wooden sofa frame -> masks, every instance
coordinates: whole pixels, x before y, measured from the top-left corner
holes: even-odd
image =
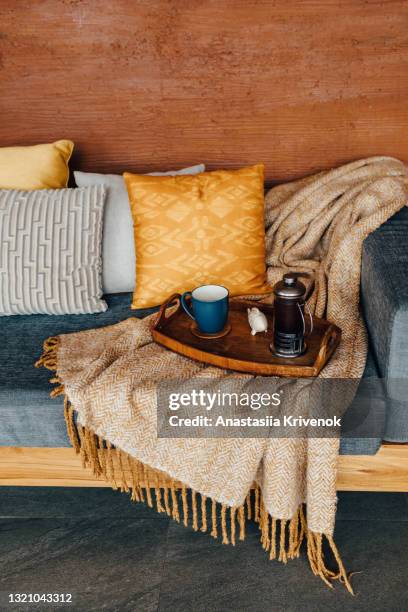
[[[79,457],[72,448],[34,448],[0,447],[0,486],[100,487],[110,486],[102,479],[95,477],[90,469],[83,468]],[[408,444],[398,444],[384,443],[376,455],[372,456],[341,455],[339,459],[337,489],[346,491],[408,492]]]

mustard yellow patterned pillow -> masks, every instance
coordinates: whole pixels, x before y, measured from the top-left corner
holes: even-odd
[[[266,282],[264,213],[264,165],[257,165],[237,170],[207,172],[192,176],[157,177],[125,173],[124,178],[127,186],[133,219],[136,256],[136,287],[133,295],[132,308],[136,309],[154,306],[162,303],[173,293],[187,291],[203,284],[221,284],[227,287],[232,295],[262,294],[271,291]]]

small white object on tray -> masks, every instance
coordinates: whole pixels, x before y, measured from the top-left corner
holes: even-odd
[[[267,318],[266,318],[265,314],[261,312],[258,308],[255,307],[247,309],[248,317],[248,321],[251,328],[251,334],[254,335],[259,332],[266,332],[268,328]]]

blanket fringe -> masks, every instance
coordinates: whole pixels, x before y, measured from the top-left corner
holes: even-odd
[[[54,372],[55,374],[50,380],[51,383],[59,385],[54,387],[50,393],[50,397],[56,397],[64,393],[64,387],[62,381],[56,373],[57,369],[57,362],[58,350],[60,343],[59,336],[55,337],[51,337],[45,340],[43,347],[43,354],[34,364],[36,368],[43,367]]]
[[[94,476],[102,476],[113,488],[129,493],[133,502],[145,502],[160,513],[164,512],[178,522],[182,521],[184,526],[191,526],[196,531],[207,532],[209,526],[208,517],[207,498],[184,484],[155,469],[151,468],[110,444],[86,428],[76,424],[74,410],[65,399],[65,414],[68,434],[77,453],[81,454],[84,465],[92,468]],[[255,516],[260,529],[262,546],[271,560],[275,559],[285,564],[290,560],[299,557],[302,544],[306,538],[308,559],[313,573],[321,578],[326,585],[333,589],[333,580],[340,580],[352,595],[353,590],[332,536],[325,536],[338,567],[337,571],[330,570],[326,565],[323,549],[323,534],[313,532],[308,529],[303,505],[300,506],[295,514],[290,520],[273,518],[266,509],[260,488],[256,485],[253,495],[249,494],[242,505],[233,507],[211,500],[211,534],[215,539],[221,535],[222,543],[236,545],[237,537],[240,541],[245,540],[246,522]],[[180,515],[180,505],[182,510],[182,519]],[[197,501],[201,497],[201,504]]]
[[[211,524],[211,535],[216,538],[221,534],[223,544],[236,544],[238,525],[238,537],[241,541],[245,539],[246,522],[252,519],[257,523],[261,534],[261,544],[271,560],[276,559],[283,563],[299,557],[302,543],[306,538],[308,559],[313,573],[321,578],[329,587],[333,589],[332,581],[337,580],[344,584],[350,593],[354,594],[347,574],[332,536],[313,532],[308,529],[303,503],[291,519],[280,519],[272,517],[266,509],[260,487],[255,485],[254,490],[249,492],[242,505],[233,507],[211,500],[210,522],[207,517],[208,509],[207,498],[161,471],[149,467],[113,445],[89,429],[76,422],[74,409],[65,395],[64,400],[64,413],[68,435],[76,453],[80,455],[83,467],[90,467],[96,477],[103,477],[113,489],[128,493],[133,502],[145,502],[159,512],[164,512],[176,521],[180,522],[180,504],[182,509],[182,521],[185,526],[191,525],[195,531],[207,532]],[[35,363],[36,367],[42,366],[55,371],[57,367],[57,357],[59,338],[49,338],[44,344],[44,355]],[[337,571],[332,571],[326,566],[323,548],[324,535],[337,565]],[[52,392],[53,397],[64,393],[64,386],[56,374],[51,380],[58,385]],[[201,497],[201,503],[196,502]]]

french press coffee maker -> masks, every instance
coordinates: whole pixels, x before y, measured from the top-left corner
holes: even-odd
[[[305,307],[310,318],[310,328],[308,335],[313,331],[313,320],[312,315],[306,301],[306,287],[298,278],[296,274],[292,273],[287,273],[283,277],[274,287],[274,312],[273,335],[273,342],[270,346],[271,350],[276,356],[289,358],[293,358],[303,354],[306,350],[306,338]]]

